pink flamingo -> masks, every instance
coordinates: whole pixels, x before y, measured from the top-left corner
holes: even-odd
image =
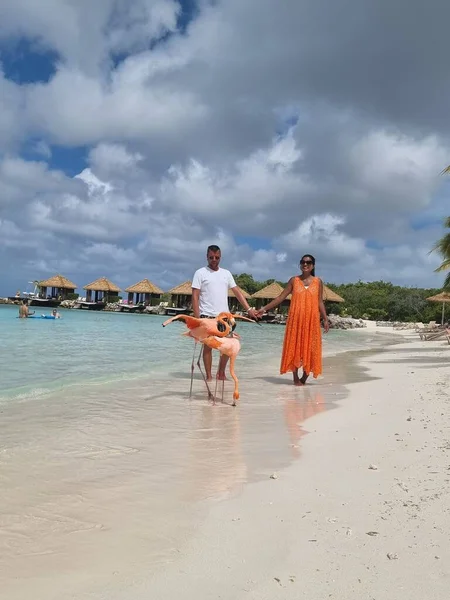
[[[193,377],[194,369],[196,344],[199,342],[212,348],[217,350],[230,358],[230,374],[234,381],[235,385],[233,396],[233,406],[236,406],[236,402],[239,398],[239,383],[234,370],[235,361],[240,349],[239,337],[232,332],[236,324],[235,320],[240,319],[254,323],[258,323],[252,319],[231,313],[223,312],[213,319],[204,318],[202,319],[186,315],[178,315],[169,319],[162,324],[164,327],[177,320],[183,320],[188,328],[188,330],[182,334],[193,338],[195,342],[191,368],[190,397],[192,393]],[[214,400],[215,396],[211,392],[200,362],[201,356],[200,352],[197,363],[208,391],[208,398]]]

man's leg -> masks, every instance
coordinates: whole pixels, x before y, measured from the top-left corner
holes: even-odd
[[[218,369],[217,374],[217,379],[220,380],[226,380],[225,370],[229,357],[225,355],[221,355],[220,357]]]
[[[207,381],[212,381],[212,350],[209,346],[203,345],[203,360],[205,368],[205,374]]]

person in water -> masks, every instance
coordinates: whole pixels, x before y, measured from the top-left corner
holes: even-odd
[[[251,308],[236,283],[230,271],[219,267],[221,256],[221,249],[216,245],[210,245],[207,250],[207,266],[199,269],[195,272],[192,283],[192,298],[193,316],[197,318],[215,318],[220,312],[229,312],[228,297],[228,291],[230,288],[250,318],[256,318],[256,310]],[[212,349],[205,345],[203,349],[203,358],[207,380],[212,381]],[[225,372],[228,356],[221,355],[216,379],[222,380],[226,379]]]
[[[311,255],[304,255],[300,261],[301,275],[292,277],[283,291],[280,295],[258,311],[259,317],[280,304],[292,293],[292,297],[286,327],[281,360],[280,373],[292,372],[294,385],[300,386],[305,384],[311,372],[316,379],[322,372],[322,345],[320,316],[323,320],[325,334],[329,329],[329,324],[323,300],[323,283],[315,274],[315,258]],[[297,373],[301,367],[303,371],[302,376]]]
[[[53,309],[52,314],[53,317],[57,318],[61,318],[61,316],[59,312],[55,309]]]
[[[28,304],[28,300],[24,299],[21,304],[19,308],[19,318],[27,318],[31,315],[34,315],[35,311],[30,312],[29,309]]]

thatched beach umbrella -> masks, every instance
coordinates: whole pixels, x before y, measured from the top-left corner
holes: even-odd
[[[450,301],[450,292],[442,292],[432,297],[428,297],[427,300],[433,302],[442,302],[442,315],[441,322],[442,326],[444,324],[445,310],[445,304]]]
[[[124,290],[128,293],[128,304],[134,303],[134,295],[136,295],[136,304],[138,304],[142,301],[146,304],[150,304],[152,298],[161,298],[164,292],[157,286],[147,279],[144,279]]]
[[[187,281],[173,288],[168,292],[172,297],[172,305],[178,308],[182,308],[187,306],[192,300],[192,281]]]
[[[38,287],[40,288],[40,292],[41,296],[45,298],[47,295],[47,289],[51,287],[51,292],[49,295],[52,297],[58,297],[62,299],[62,300],[66,299],[68,294],[73,293],[78,286],[72,282],[65,277],[59,274],[56,275],[43,281],[36,282]]]
[[[101,277],[93,282],[83,287],[83,289],[87,291],[86,298],[87,302],[92,302],[92,292],[94,292],[94,302],[98,302],[103,300],[108,301],[110,296],[116,296],[121,290],[120,288],[105,277]]]

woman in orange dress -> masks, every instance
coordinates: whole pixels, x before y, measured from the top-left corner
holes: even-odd
[[[311,372],[316,379],[322,372],[322,345],[320,319],[321,315],[324,322],[324,328],[325,334],[329,329],[329,324],[323,300],[323,285],[321,280],[315,276],[315,258],[311,255],[304,255],[300,262],[301,275],[292,277],[283,291],[280,295],[258,311],[258,317],[282,303],[288,295],[292,294],[291,304],[287,321],[281,361],[280,373],[292,372],[295,386],[304,385]],[[303,370],[302,377],[297,374],[300,366]]]

